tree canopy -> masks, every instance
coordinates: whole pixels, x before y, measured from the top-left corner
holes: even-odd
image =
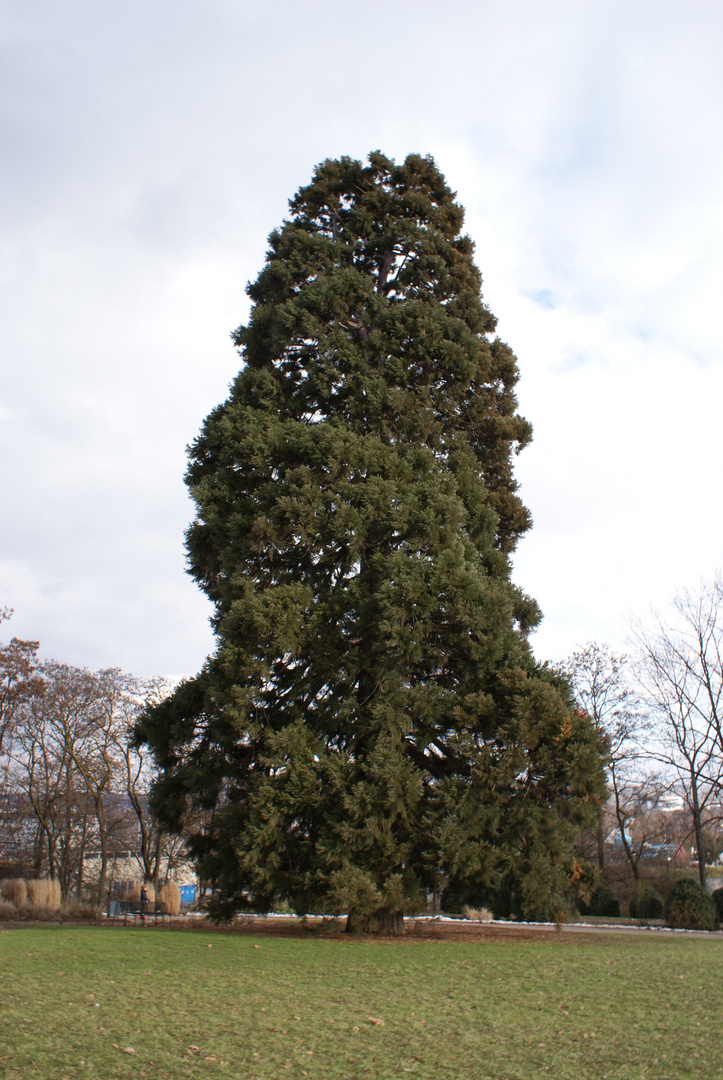
[[[187,482],[198,510],[186,537],[190,572],[213,602],[217,647],[200,674],[143,717],[137,737],[151,745],[161,771],[154,806],[166,828],[181,829],[191,811],[205,814],[190,842],[205,877],[217,885],[217,914],[289,900],[298,910],[348,911],[350,926],[394,926],[432,890],[485,895],[505,889],[521,913],[547,909],[569,888],[571,840],[596,819],[604,789],[599,740],[589,720],[575,712],[565,679],[535,663],[526,636],[541,618],[536,603],[512,583],[510,555],[531,522],[513,479],[513,456],[531,440],[531,426],[517,413],[515,356],[494,334],[496,320],[482,301],[471,239],[462,233],[463,211],[432,159],[412,154],[399,166],[377,151],[367,161],[326,160],[290,203],[290,219],[270,235],[266,265],[247,291],[254,304],[248,323],[233,334],[244,362],[226,401],[211,413],[191,448]]]

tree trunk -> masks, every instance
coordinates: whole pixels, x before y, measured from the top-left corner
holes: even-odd
[[[104,793],[101,789],[94,798],[101,851],[101,861],[96,896],[96,907],[101,911],[105,905],[105,897],[107,882],[109,855],[107,818]]]
[[[616,788],[615,793],[616,816],[622,844],[625,855],[632,872],[635,880],[639,880],[638,862],[640,854],[636,858],[633,854],[631,847],[626,835],[625,828],[628,821],[620,807],[619,795]]]
[[[695,839],[698,855],[698,862],[699,880],[702,887],[706,889],[706,848],[701,817],[696,778],[691,778],[691,796],[693,820]]]
[[[345,933],[398,934],[404,934],[404,917],[402,912],[392,911],[388,908],[381,908],[371,914],[361,915],[352,910],[348,912]]]
[[[42,868],[45,834],[41,823],[38,827],[35,837],[33,847],[33,875],[36,879],[40,877]]]
[[[56,847],[57,841],[55,837],[51,837],[50,833],[46,831],[47,849],[47,874],[51,879],[57,877]]]
[[[84,845],[81,849],[77,875],[77,884],[76,893],[78,902],[82,902],[84,879]],[[68,893],[71,891],[68,885]]]
[[[105,896],[107,888],[108,868],[108,855],[107,848],[104,847],[101,854],[101,863],[96,896],[96,905],[99,911],[105,907]]]
[[[155,847],[153,881],[155,891],[157,892],[159,888],[161,875],[162,851],[162,833],[159,828],[157,833]]]

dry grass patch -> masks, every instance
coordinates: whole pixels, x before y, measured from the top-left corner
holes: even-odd
[[[181,894],[180,887],[174,881],[169,881],[160,885],[156,897],[157,901],[165,904],[167,913],[174,916],[179,915],[181,908]]]
[[[484,922],[489,922],[493,921],[494,917],[492,912],[485,908],[478,909],[465,906],[463,909],[463,914],[466,920]]]
[[[0,895],[16,908],[22,907],[27,901],[27,885],[24,879],[18,878],[3,880],[0,886]]]
[[[61,901],[60,885],[58,881],[46,878],[42,879],[34,879],[26,881],[27,889],[27,903],[36,908],[56,910],[60,907]]]
[[[17,909],[27,906],[38,909],[57,910],[61,904],[61,894],[59,881],[46,878],[26,880],[18,878],[4,880],[0,887],[0,895]]]

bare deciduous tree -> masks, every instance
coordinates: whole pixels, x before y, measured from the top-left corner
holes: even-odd
[[[37,673],[37,651],[40,644],[36,641],[26,641],[14,637],[7,645],[0,645],[0,754],[7,737],[12,733],[18,709],[22,704],[42,693],[43,684]],[[12,609],[5,607],[0,610],[0,622],[11,619]]]
[[[572,684],[578,706],[590,717],[596,727],[605,737],[607,748],[606,762],[614,815],[622,844],[633,874],[637,877],[639,857],[629,842],[629,831],[625,828],[629,823],[632,791],[639,791],[641,786],[641,765],[644,758],[643,744],[648,727],[648,718],[627,675],[628,657],[612,652],[607,646],[591,642],[574,653],[558,667]],[[597,833],[598,866],[604,870],[605,832],[602,818]]]
[[[149,794],[154,772],[151,756],[143,748],[135,745],[133,738],[135,721],[141,708],[156,704],[169,694],[172,688],[168,682],[161,678],[141,680],[134,679],[126,687],[123,701],[124,705],[121,721],[116,727],[116,738],[119,757],[119,785],[123,790],[131,808],[135,834],[131,847],[139,864],[145,881],[153,880],[157,888],[159,883],[162,859],[165,855],[167,871],[178,845],[177,838],[168,836],[162,832],[150,813]]]
[[[65,897],[82,860],[84,847],[89,838],[89,808],[75,770],[63,726],[57,723],[57,713],[63,711],[62,692],[51,685],[46,693],[25,703],[20,711],[13,741],[11,765],[12,776],[17,789],[22,792],[34,823],[26,832],[33,834],[32,857],[33,875],[38,877],[45,872],[59,881]]]
[[[86,874],[87,859],[92,855],[95,868],[92,887],[94,903],[103,905],[113,861],[120,851],[133,853],[145,878],[158,878],[161,860],[167,856],[163,837],[150,816],[148,794],[152,777],[147,759],[131,743],[133,725],[140,709],[169,691],[161,680],[139,680],[115,668],[95,672],[50,660],[36,665],[34,680],[42,686],[38,693],[28,693],[19,699],[3,763],[8,778],[6,803],[13,808],[12,823],[18,833],[15,817],[24,811],[24,836],[33,838],[28,858],[36,877],[45,872],[59,881],[63,898],[91,887]]]
[[[672,770],[678,780],[690,814],[693,837],[698,854],[699,875],[702,886],[706,883],[706,826],[713,805],[720,797],[723,785],[723,583],[718,576],[711,584],[704,584],[696,591],[684,591],[675,598],[667,619],[655,612],[648,624],[639,623],[634,626],[633,633],[639,649],[638,676],[660,720],[658,758],[665,767]]]

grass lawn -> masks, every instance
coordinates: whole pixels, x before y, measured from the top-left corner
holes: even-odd
[[[293,939],[152,928],[27,926],[0,932],[0,1076],[5,1080],[148,1078],[152,1080],[310,1078],[402,1077],[519,1080],[548,1076],[561,1080],[680,1080],[685,1077],[723,1078],[723,940],[705,938],[609,936],[595,940],[569,933],[554,941],[444,942]]]

